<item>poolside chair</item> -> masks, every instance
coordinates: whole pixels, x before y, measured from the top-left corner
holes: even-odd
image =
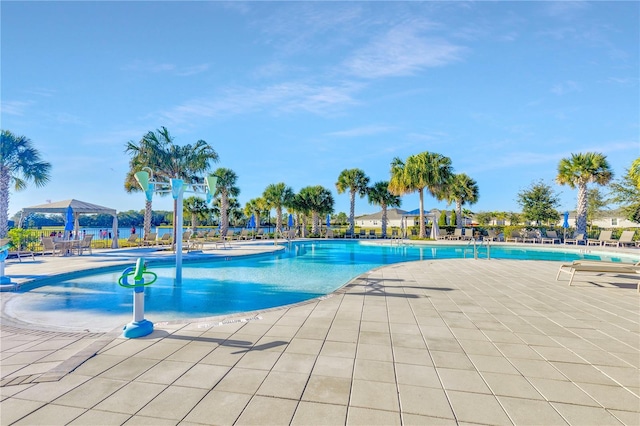
[[[146,246],[157,245],[157,240],[156,242],[157,237],[157,233],[150,232],[150,233],[144,235],[143,239],[140,243],[141,246]]]
[[[325,236],[327,238],[334,238],[334,234],[332,229],[327,229]]]
[[[264,233],[264,229],[261,228],[257,230],[255,237],[257,239],[266,239],[269,237]]]
[[[373,239],[377,239],[376,231],[374,230],[370,230],[368,236],[368,238]]]
[[[287,238],[290,240],[295,239],[296,235],[296,229],[294,228],[292,228],[287,231]],[[333,232],[330,230],[329,230],[329,231]]]
[[[615,239],[611,240],[609,245],[614,245],[614,244],[618,247],[623,246],[623,247],[628,245],[631,246],[636,246],[637,242],[633,240],[635,234],[635,230],[626,230],[628,231],[623,231],[619,239],[615,241]]]
[[[597,239],[588,239],[587,241],[587,245],[598,245],[602,246],[607,245],[613,241],[612,238],[612,231],[610,230],[602,230],[599,235]]]
[[[510,236],[505,238],[505,241],[508,242],[517,242],[515,243],[522,241],[523,239],[519,230],[512,230]]]
[[[552,230],[548,230],[545,232],[546,236],[542,237],[540,242],[543,244],[548,243],[555,244],[556,240],[559,244],[561,241],[556,232],[556,231]]]
[[[127,240],[123,245],[127,247],[137,246],[141,245],[140,244],[138,240],[138,235],[136,234],[131,234]]]
[[[156,241],[156,245],[167,246],[168,244],[168,246],[172,245],[172,240],[173,238],[171,233],[164,233],[161,238]]]
[[[454,231],[454,233],[448,236],[448,239],[453,240],[461,240],[463,237],[463,229],[461,228],[456,228]]]
[[[49,252],[51,252],[52,256],[56,256],[56,253],[61,254],[60,245],[56,244],[51,237],[43,237],[42,239],[43,251],[43,255],[45,255]]]
[[[242,229],[238,237],[239,240],[247,240],[252,239],[252,235],[250,234],[248,229],[244,228],[246,229]]]
[[[234,230],[228,230],[225,236],[224,235],[224,239],[228,241],[233,241],[231,240],[237,239]]]
[[[582,272],[600,274],[606,273],[620,275],[635,275],[640,274],[640,261],[634,264],[615,262],[588,260],[577,260],[569,264],[564,264],[560,266],[555,280],[558,281],[561,273],[566,273],[570,274],[569,286],[571,286],[575,275],[578,272]],[[638,285],[638,292],[640,292],[640,279]]]
[[[355,236],[353,232],[354,231],[348,230],[345,233],[344,238],[355,238]]]
[[[92,254],[92,250],[91,246],[93,235],[85,235],[82,240],[79,240],[75,246],[72,246],[72,249],[75,249],[78,255],[82,255],[84,251],[85,250],[89,250],[89,253]]]
[[[357,236],[358,238],[363,239],[367,237],[366,230],[364,229],[360,229],[359,234]]]
[[[398,229],[393,229],[392,227],[391,234],[391,239],[401,239],[400,234]]]
[[[571,238],[566,238],[564,242],[566,244],[574,244],[578,245],[581,243],[586,245],[586,241],[583,233],[579,233],[575,237]]]
[[[483,236],[483,240],[490,241],[501,241],[501,235],[494,229],[491,229],[487,230],[487,235],[485,236]]]

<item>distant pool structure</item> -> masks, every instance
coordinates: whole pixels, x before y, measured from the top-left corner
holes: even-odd
[[[284,244],[285,250],[260,255],[212,258],[206,261],[184,263],[182,284],[174,284],[174,263],[150,263],[147,268],[158,275],[158,281],[145,289],[145,316],[154,322],[199,318],[253,311],[292,304],[326,295],[340,288],[357,276],[384,265],[417,260],[463,258],[465,249],[467,257],[474,257],[467,245],[423,244],[407,245],[351,240],[307,240]],[[46,318],[72,316],[93,319],[112,317],[123,324],[128,321],[132,310],[132,291],[121,287],[117,283],[124,267],[90,274],[81,272],[65,278],[55,277],[31,284],[24,285],[20,291],[23,295],[10,301],[5,312],[12,316],[46,322]],[[634,262],[638,256],[599,252],[590,253],[560,246],[500,245],[491,246],[491,259],[542,260],[568,262],[578,259],[589,259],[625,262]]]

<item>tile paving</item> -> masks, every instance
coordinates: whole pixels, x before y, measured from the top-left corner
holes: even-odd
[[[0,331],[0,425],[38,424],[275,425],[515,424],[640,425],[640,298],[636,290],[637,276],[582,276],[571,286],[555,280],[558,262],[453,259],[421,261],[385,266],[362,275],[333,295],[293,306],[224,318],[156,324],[154,334],[138,339],[122,339],[119,330],[103,333],[58,331],[2,319]],[[140,252],[112,251],[103,256],[97,251],[93,255],[75,259],[47,258],[34,263],[9,264],[6,273],[24,281],[37,270],[40,276],[127,261]],[[249,244],[237,246],[223,255],[251,252],[257,248]]]

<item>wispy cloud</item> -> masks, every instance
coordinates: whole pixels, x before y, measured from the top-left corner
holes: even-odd
[[[558,83],[551,88],[551,92],[555,94],[560,96],[565,95],[569,93],[582,91],[581,85],[573,81],[569,80],[562,83]]]
[[[122,67],[125,71],[130,71],[152,73],[172,73],[179,76],[188,76],[198,74],[206,71],[210,68],[208,64],[202,64],[190,66],[179,67],[174,64],[168,63],[160,63],[149,61],[137,60]]]
[[[441,39],[424,37],[420,35],[420,29],[414,26],[399,26],[392,29],[378,39],[358,51],[350,58],[345,61],[344,66],[349,74],[364,78],[377,78],[412,75],[426,68],[442,66],[459,60],[463,48]]]
[[[169,110],[159,113],[172,123],[181,123],[196,117],[212,117],[251,113],[257,111],[267,111],[273,114],[296,112],[308,112],[321,115],[335,113],[345,106],[356,104],[352,94],[360,89],[358,85],[346,83],[342,85],[314,85],[302,83],[291,82],[273,85],[260,89],[242,88],[228,89],[220,96],[215,99],[196,99],[185,102]]]
[[[372,126],[367,126],[344,130],[333,132],[328,133],[328,136],[339,137],[346,137],[348,138],[353,137],[368,136],[388,132],[394,129],[392,127],[375,125],[370,125]]]
[[[26,109],[34,103],[30,101],[4,101],[0,103],[0,113],[5,114],[17,116],[24,116]]]

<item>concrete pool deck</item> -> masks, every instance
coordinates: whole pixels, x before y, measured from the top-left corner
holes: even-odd
[[[385,266],[361,275],[341,290],[325,298],[262,312],[188,322],[156,323],[154,333],[142,339],[123,339],[119,330],[103,333],[53,330],[3,318],[0,330],[0,424],[152,424],[156,425],[241,424],[279,425],[284,424],[559,424],[640,425],[640,298],[636,289],[638,276],[581,275],[570,288],[565,277],[554,281],[560,262],[495,260],[451,259],[419,261]],[[6,273],[17,281],[101,266],[124,264],[141,255],[151,258],[171,255],[133,249],[97,251],[91,256],[38,258],[8,265]],[[223,256],[273,249],[271,245],[235,244],[231,250],[214,251]],[[2,293],[1,298],[20,297],[13,293]],[[637,248],[619,252],[637,254]]]

